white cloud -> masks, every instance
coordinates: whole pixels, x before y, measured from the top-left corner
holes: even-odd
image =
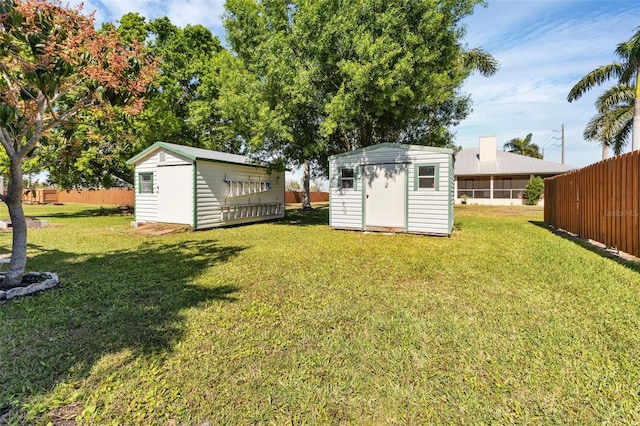
[[[179,2],[167,2],[167,13],[173,23],[178,26],[183,27],[188,24],[202,24],[218,34],[222,28],[221,20],[221,16],[224,12],[224,0],[188,0]]]
[[[208,28],[215,35],[224,41],[224,31],[221,21],[221,16],[224,11],[224,0],[133,0],[72,0],[68,3],[74,6],[84,2],[84,11],[88,13],[94,11],[97,25],[106,22],[116,22],[125,14],[131,12],[138,13],[149,20],[167,16],[173,24],[182,27],[188,25],[200,24]]]

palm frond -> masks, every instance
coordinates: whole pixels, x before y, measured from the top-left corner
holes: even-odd
[[[619,130],[612,142],[612,144],[615,155],[620,155],[628,140],[632,132],[633,126],[633,119],[627,120],[624,124]]]
[[[597,86],[614,78],[619,78],[624,70],[624,63],[614,62],[614,63],[602,66],[592,71],[586,75],[572,87],[566,99],[570,102],[579,99],[584,94],[594,87]]]
[[[486,77],[493,75],[499,70],[499,62],[490,54],[481,48],[475,48],[464,52],[463,55],[463,64],[464,68],[470,71],[477,71],[482,75]]]
[[[630,104],[632,105],[635,99],[635,88],[632,86],[624,84],[620,84],[611,87],[601,94],[596,101],[596,107],[601,113],[620,104]]]
[[[626,144],[633,125],[633,105],[625,104],[627,105],[619,105],[609,110],[600,112],[589,121],[583,133],[585,140],[595,141],[609,147],[613,147],[616,154],[619,154]]]
[[[603,119],[603,113],[599,113],[590,120],[584,130],[583,135],[584,139],[588,141],[595,141],[602,142],[603,144],[608,146],[608,142],[607,144],[600,135],[600,130],[601,126],[600,124]]]

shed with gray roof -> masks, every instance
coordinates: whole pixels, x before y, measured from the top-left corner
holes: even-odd
[[[441,235],[451,235],[453,228],[453,151],[449,149],[393,143],[378,144],[329,157],[330,177],[329,181],[330,205],[329,221],[332,228],[354,230],[399,232]]]
[[[126,162],[135,166],[135,225],[150,222],[170,223],[189,225],[195,230],[252,222],[284,217],[284,172],[268,170],[267,166],[244,156],[161,142],[157,142]]]
[[[464,148],[456,154],[455,193],[458,201],[465,196],[473,203],[480,204],[503,205],[518,204],[522,202],[522,194],[528,181],[535,176],[548,177],[574,170],[574,167],[540,159],[497,150],[496,136],[480,137],[480,148]]]

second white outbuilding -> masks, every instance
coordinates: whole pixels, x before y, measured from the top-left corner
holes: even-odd
[[[453,230],[454,214],[454,156],[450,149],[390,143],[384,143],[333,156],[329,158],[330,175],[330,227],[337,229],[400,232],[450,236]]]

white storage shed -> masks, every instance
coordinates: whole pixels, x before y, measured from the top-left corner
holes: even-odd
[[[214,151],[161,142],[157,142],[126,162],[135,166],[135,225],[150,222],[170,223],[190,225],[194,230],[273,219],[284,217],[284,195],[285,181],[284,172],[271,171],[247,157]]]
[[[453,151],[449,149],[392,143],[383,143],[332,156],[329,160],[330,226],[336,229],[363,230],[414,233],[450,236],[453,228],[454,214],[454,166]]]

